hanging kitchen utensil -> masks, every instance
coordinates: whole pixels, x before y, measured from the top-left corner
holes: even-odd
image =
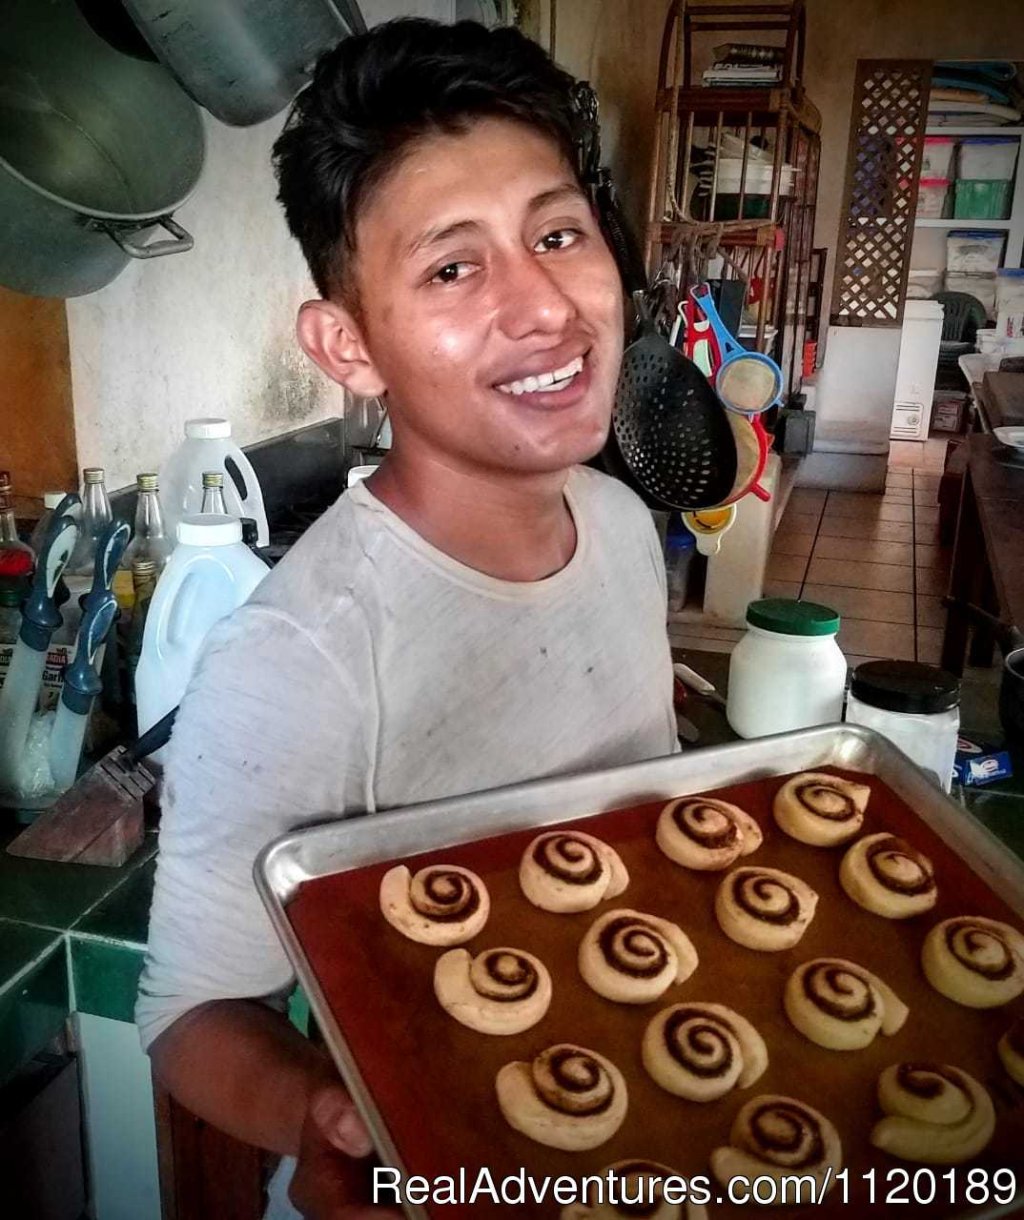
[[[265,120],[285,109],[309,79],[318,57],[348,35],[367,32],[357,0],[203,0],[121,0],[148,44],[192,99],[224,123],[234,126],[248,126]]]
[[[719,552],[722,537],[735,523],[737,509],[734,503],[700,510],[682,512],[682,519],[685,526],[695,537],[697,550],[704,556],[713,556]]]
[[[690,297],[706,318],[714,335],[720,357],[719,365],[714,380],[714,388],[722,402],[729,410],[745,415],[759,414],[780,401],[783,384],[782,371],[772,358],[761,352],[747,350],[729,332],[718,314],[709,285],[704,283],[690,290]]]

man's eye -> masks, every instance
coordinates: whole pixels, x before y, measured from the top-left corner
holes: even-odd
[[[548,251],[565,249],[573,245],[581,238],[582,234],[580,230],[572,228],[565,228],[552,231],[541,238],[535,247],[535,250]]]
[[[453,262],[438,269],[430,278],[430,283],[445,284],[452,284],[465,277],[470,269],[470,264],[462,262]]]

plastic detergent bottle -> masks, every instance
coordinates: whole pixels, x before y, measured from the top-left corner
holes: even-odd
[[[140,735],[180,702],[209,629],[245,602],[270,569],[243,543],[241,520],[231,516],[205,514],[184,517],[177,526],[177,544],[154,591],[147,615],[134,682]],[[161,762],[162,751],[153,756]]]
[[[224,418],[195,418],[185,422],[185,440],[163,465],[160,472],[161,500],[167,529],[172,538],[179,522],[184,516],[201,513],[203,500],[203,476],[205,472],[221,472],[223,476],[223,493],[227,513],[232,516],[253,518],[257,521],[258,545],[265,546],[269,544],[269,531],[261,489],[253,467],[243,452],[231,438],[231,423]],[[237,486],[232,471],[237,472],[243,491]]]

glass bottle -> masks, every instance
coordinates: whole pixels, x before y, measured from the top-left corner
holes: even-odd
[[[21,624],[21,613],[20,608],[23,597],[14,584],[0,579],[0,688],[2,688],[10,662]]]
[[[17,529],[13,506],[13,492],[9,472],[0,470],[0,580],[20,590],[23,597],[35,566],[35,557],[31,547],[20,539]]]
[[[129,700],[134,703],[135,675],[143,645],[147,618],[159,574],[156,562],[147,558],[138,558],[133,561],[131,574],[134,590],[134,604],[125,647],[127,670],[127,687]]]
[[[112,519],[112,511],[105,485],[105,471],[101,468],[85,468],[83,472],[84,488],[82,500],[82,522],[80,535],[69,568],[72,574],[88,577],[93,573],[98,539]]]
[[[200,513],[211,513],[223,515],[228,515],[223,493],[223,473],[210,471],[202,474],[203,498]]]

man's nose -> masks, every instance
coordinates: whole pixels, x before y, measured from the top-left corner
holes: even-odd
[[[497,270],[499,301],[498,315],[500,328],[509,338],[520,339],[535,333],[558,334],[577,316],[576,306],[558,278],[544,266],[542,259],[532,252],[523,251],[505,259]]]

